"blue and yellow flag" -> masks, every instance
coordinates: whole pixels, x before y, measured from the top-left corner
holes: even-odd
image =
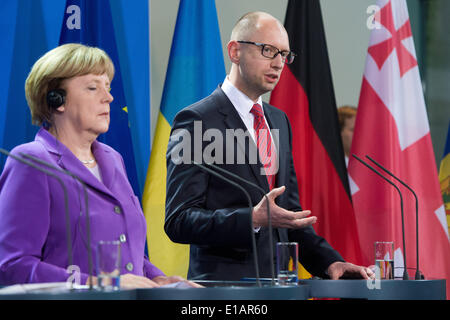
[[[111,120],[108,132],[98,137],[98,140],[112,147],[121,154],[124,160],[128,177],[136,195],[140,196],[140,192],[133,149],[133,145],[129,126],[127,105],[125,98],[113,24],[109,0],[67,0],[64,15],[59,44],[72,43],[80,43],[101,48],[109,55],[113,62],[115,67],[115,74],[114,79],[111,84],[111,90],[114,100],[111,104],[110,114]]]
[[[177,275],[186,276],[189,258],[189,246],[177,244],[170,241],[163,229],[165,214],[166,166],[166,154],[172,122],[176,113],[183,108],[203,98],[211,93],[225,77],[225,70],[216,10],[214,0],[195,1],[187,0],[181,0],[179,6],[166,77],[150,160],[142,201],[145,215],[147,220],[147,237],[150,260],[168,275]]]
[[[450,232],[450,124],[449,122],[448,135],[447,133],[446,144],[444,150],[443,158],[440,165],[439,176],[440,185],[447,218],[447,224],[449,228],[449,234]]]

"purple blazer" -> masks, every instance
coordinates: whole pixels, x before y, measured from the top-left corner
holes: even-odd
[[[70,274],[65,270],[68,266],[64,196],[61,185],[56,179],[23,164],[9,157],[0,178],[0,285],[8,285],[22,283],[66,281]],[[73,153],[46,130],[41,128],[37,134],[34,141],[14,148],[13,154],[23,153],[33,155],[61,168],[71,171],[83,180],[88,187],[89,209],[94,270],[96,258],[95,249],[99,240],[121,240],[122,263],[121,274],[130,273],[151,278],[164,274],[145,257],[146,222],[138,199],[134,194],[127,177],[122,157],[110,147],[97,141],[93,142],[92,149],[98,164],[103,184],[75,157]],[[79,182],[63,174],[58,174],[66,185],[68,196],[73,254],[73,265],[77,265],[81,271],[81,284],[86,283],[88,276],[88,263],[85,206],[83,189]]]

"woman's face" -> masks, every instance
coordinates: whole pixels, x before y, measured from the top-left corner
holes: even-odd
[[[99,75],[91,74],[81,76],[77,76],[63,81],[62,86],[66,92],[66,97],[65,104],[56,110],[60,111],[65,124],[70,126],[77,131],[81,133],[88,132],[98,136],[99,134],[104,133],[108,130],[110,121],[110,104],[113,100],[110,90],[110,80],[106,74]]]
[[[349,156],[352,143],[354,129],[356,116],[354,116],[350,118],[346,118],[344,122],[344,126],[341,131],[341,134],[344,150],[345,155]]]

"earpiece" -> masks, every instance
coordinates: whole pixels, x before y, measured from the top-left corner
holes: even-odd
[[[54,89],[56,90],[52,90],[47,93],[47,103],[50,108],[55,109],[56,109],[65,103],[65,98],[66,94],[65,90],[61,89]]]

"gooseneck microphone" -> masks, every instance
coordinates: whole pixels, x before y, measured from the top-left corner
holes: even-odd
[[[418,198],[416,194],[411,187],[407,185],[404,181],[401,180],[391,172],[384,167],[379,163],[370,157],[369,155],[364,156],[374,163],[385,172],[395,179],[408,189],[413,194],[415,198],[416,216],[416,267],[415,280],[420,280],[424,279],[424,275],[420,272],[419,265],[419,227],[418,202]]]
[[[404,217],[403,202],[403,198],[401,193],[399,189],[395,184],[385,177],[378,171],[370,165],[358,157],[354,154],[352,154],[352,156],[363,164],[382,178],[394,187],[397,191],[400,197],[401,214],[402,224],[402,233],[403,247],[404,269],[403,276],[403,280],[408,280],[407,266],[406,253],[405,237],[404,224]]]
[[[268,198],[265,190],[258,185],[246,180],[239,176],[233,173],[211,163],[207,163],[207,165],[213,168],[222,173],[227,174],[232,177],[253,187],[260,191],[262,195],[266,198],[267,213],[268,219],[270,249],[271,273],[272,279],[270,284],[275,285],[275,276],[274,267],[273,260],[274,262],[273,250],[274,252],[273,243],[273,237],[272,232],[273,230],[271,220],[270,207]]]
[[[87,188],[83,180],[73,173],[69,171],[53,165],[41,159],[36,157],[29,154],[20,153],[21,156],[29,159],[41,165],[45,166],[61,173],[69,176],[73,178],[79,182],[83,186],[85,204],[86,218],[86,225],[87,243],[88,259],[89,287],[91,291],[93,288],[93,270],[92,253],[91,242],[90,219]]]
[[[198,167],[202,170],[207,172],[232,185],[240,189],[246,196],[248,201],[250,213],[250,218],[251,230],[250,230],[252,241],[252,247],[254,259],[254,263],[256,278],[257,287],[261,287],[259,270],[257,253],[256,242],[254,233],[253,228],[253,222],[251,213],[253,208],[250,196],[248,192],[239,184],[223,176],[211,169],[197,162],[193,161],[192,164]]]
[[[73,263],[72,247],[71,236],[71,228],[69,212],[68,203],[68,195],[66,187],[61,178],[55,174],[47,170],[36,165],[31,162],[13,154],[4,149],[0,148],[0,153],[12,158],[17,161],[25,165],[33,168],[40,172],[45,173],[45,174],[54,178],[60,183],[63,190],[64,196],[65,213],[66,227],[66,237],[68,260],[68,266],[71,266]]]

